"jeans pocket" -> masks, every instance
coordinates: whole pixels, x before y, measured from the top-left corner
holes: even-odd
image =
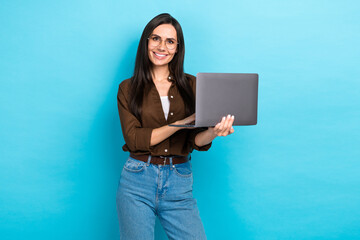
[[[190,161],[187,161],[187,162],[179,164],[175,164],[174,166],[174,170],[177,175],[184,178],[187,178],[192,176],[192,166]]]
[[[146,163],[129,157],[125,163],[124,168],[126,170],[132,172],[139,172],[143,171],[146,165]]]

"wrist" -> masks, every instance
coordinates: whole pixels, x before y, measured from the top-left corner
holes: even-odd
[[[174,129],[176,130],[174,131],[177,131],[181,129],[183,129],[183,127],[179,127],[169,126],[170,125],[182,125],[182,123],[178,121],[176,121],[174,122],[169,124],[168,126]]]
[[[215,127],[208,127],[208,129],[206,130],[211,138],[215,139],[218,135],[215,133],[214,128]]]

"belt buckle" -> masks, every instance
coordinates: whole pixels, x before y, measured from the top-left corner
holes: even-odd
[[[164,158],[164,161],[163,166],[167,165],[166,164],[166,162],[167,156],[160,156],[160,158]]]

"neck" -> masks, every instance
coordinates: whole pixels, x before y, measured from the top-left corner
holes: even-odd
[[[169,65],[166,65],[162,66],[154,66],[152,70],[152,73],[153,81],[160,81],[167,80],[170,73],[168,66]]]

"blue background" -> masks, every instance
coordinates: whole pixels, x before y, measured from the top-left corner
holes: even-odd
[[[120,150],[123,143],[116,103],[117,86],[122,80],[131,76],[138,42],[143,29],[151,18],[162,12],[170,12],[182,25],[186,42],[185,71],[192,74],[199,72],[227,72],[260,73],[258,125],[249,127],[235,127],[235,133],[228,137],[215,139],[210,151],[193,153],[194,190],[208,239],[360,239],[360,126],[359,88],[360,62],[360,4],[356,1],[297,1],[293,0],[253,1],[131,1],[99,0],[27,1],[9,0],[0,3],[0,239],[118,239],[119,235],[115,201],[115,196],[121,169],[128,155]],[[156,227],[156,239],[167,239],[158,221]]]

